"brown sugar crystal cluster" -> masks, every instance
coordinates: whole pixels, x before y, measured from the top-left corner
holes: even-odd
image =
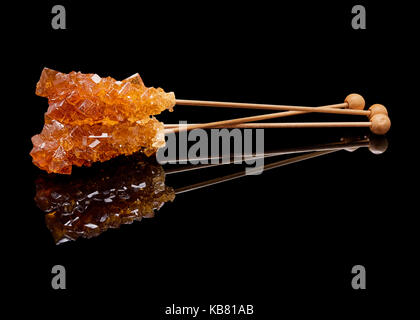
[[[66,74],[44,68],[36,88],[36,94],[48,98],[49,107],[45,115],[45,122],[42,132],[32,138],[33,146],[31,154],[34,164],[50,173],[70,174],[72,170],[72,165],[81,166],[88,166],[97,161],[105,161],[122,154],[128,155],[141,150],[148,156],[154,153],[165,144],[163,129],[163,124],[153,117],[168,108],[171,112],[175,102],[174,92],[165,93],[161,88],[146,87],[138,73],[120,82],[110,77],[102,78],[95,74],[85,74],[78,72],[73,72]]]

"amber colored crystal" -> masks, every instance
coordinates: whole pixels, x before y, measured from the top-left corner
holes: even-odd
[[[44,68],[36,88],[36,95],[48,98],[49,108],[45,115],[64,124],[78,124],[111,123],[124,121],[133,122],[158,114],[167,109],[171,110],[175,103],[174,92],[166,93],[160,88],[146,88],[138,73],[122,81],[117,81],[110,77],[102,78],[95,74],[85,74],[78,72],[72,72],[68,74],[61,73],[50,69]]]
[[[97,164],[89,170],[82,170],[71,176],[54,176],[42,174],[36,182],[36,192],[35,201],[40,209],[46,213],[46,224],[57,244],[74,240],[80,237],[85,238],[96,237],[110,228],[118,228],[123,224],[130,224],[143,218],[153,217],[156,210],[160,209],[165,202],[174,200],[175,194],[173,189],[165,185],[165,174],[162,167],[153,160],[140,154],[136,154],[129,157],[119,157],[103,164]]]
[[[139,150],[143,150],[147,155],[151,155],[164,145],[163,124],[156,120],[153,116],[167,109],[171,111],[175,103],[175,97],[172,92],[166,93],[160,88],[147,88],[138,74],[132,76],[122,81],[117,81],[110,77],[102,78],[95,74],[83,74],[79,72],[73,72],[66,74],[44,68],[36,88],[36,94],[48,98],[49,107],[45,115],[45,123],[42,132],[32,138],[33,148],[30,154],[33,158],[33,162],[42,169],[50,173],[59,173],[70,174],[72,170],[72,165],[83,166],[98,161],[105,161],[121,154],[129,155]]]

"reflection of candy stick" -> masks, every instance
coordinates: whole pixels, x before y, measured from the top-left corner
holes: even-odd
[[[155,162],[140,155],[135,155],[125,159],[118,158],[113,161],[103,170],[89,169],[88,177],[46,176],[39,178],[37,182],[35,200],[39,208],[46,212],[46,223],[51,232],[56,243],[60,243],[76,239],[80,237],[87,238],[95,237],[110,228],[117,228],[123,224],[127,224],[146,218],[153,217],[155,211],[160,209],[165,202],[173,201],[175,195],[173,189],[165,185],[165,174],[163,168]]]
[[[244,171],[179,188],[175,190],[165,185],[165,174],[178,173],[205,168],[226,163],[203,165],[165,170],[152,159],[139,154],[125,158],[120,157],[100,166],[94,167],[88,170],[78,171],[72,176],[49,176],[44,174],[37,180],[35,201],[40,209],[47,213],[45,217],[47,226],[50,230],[57,244],[77,239],[94,237],[111,228],[117,228],[124,224],[154,216],[154,212],[160,209],[165,202],[173,201],[176,194],[182,193],[246,176]],[[277,150],[260,155],[252,155],[254,157],[270,157],[301,152],[313,152],[265,165],[263,170],[268,170],[342,150],[354,151],[355,148],[366,147],[374,153],[384,152],[387,146],[386,139],[357,139],[347,138],[335,143]],[[245,160],[251,155],[244,155]],[[82,178],[77,174],[83,174]]]
[[[239,178],[244,177],[248,174],[250,174],[253,169],[249,169],[248,173],[240,172],[213,179],[187,186],[175,189],[175,193],[179,194],[191,191],[210,186]],[[339,150],[332,150],[330,151],[320,151],[293,157],[288,159],[282,160],[272,163],[264,165],[264,171],[299,162],[305,160],[314,158],[319,156],[324,155],[338,151]]]
[[[365,147],[374,154],[380,154],[386,151],[388,144],[386,137],[378,137],[374,136],[371,138],[356,139],[348,138],[343,138],[342,141],[338,142],[301,147],[285,148],[275,151],[265,152],[261,155],[257,154],[246,154],[239,156],[245,161],[249,159],[255,159],[266,158],[284,155],[307,152],[330,151],[337,151],[342,150],[353,151],[361,147]],[[165,169],[166,175],[171,174],[190,171],[227,164],[231,164],[238,159],[236,155],[232,154],[229,161],[203,164],[192,165],[174,168],[169,168]],[[197,160],[202,161],[222,160],[220,156],[218,157],[203,157],[183,159],[177,159],[177,161],[193,161]]]

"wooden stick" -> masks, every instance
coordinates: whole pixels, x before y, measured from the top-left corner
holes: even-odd
[[[361,115],[370,116],[370,110],[342,109],[337,108],[346,108],[350,105],[346,102],[338,104],[319,107],[294,106],[284,105],[261,104],[247,103],[223,102],[194,100],[176,99],[176,105],[201,106],[233,108],[257,109],[262,110],[275,110],[308,112],[329,113],[338,114],[357,115]]]
[[[247,174],[243,172],[236,173],[213,179],[176,189],[175,192],[177,195],[186,192],[199,189],[205,187],[231,180],[246,176]],[[264,165],[264,171],[276,168],[308,159],[314,158],[319,156],[328,154],[337,151],[333,150],[331,151],[323,151],[311,153],[291,158],[284,160],[278,161],[270,164]],[[248,173],[251,171],[254,169],[249,169]]]
[[[293,110],[289,108],[293,108],[297,107],[300,108],[304,106],[281,105],[263,104],[248,103],[226,102],[210,101],[194,100],[180,99],[176,99],[176,105],[189,106],[219,107],[226,108],[256,109],[259,110],[275,110],[279,111],[284,110]],[[316,108],[348,108],[349,106],[348,102],[343,102],[343,103],[327,105]],[[300,111],[295,111],[300,113],[304,110]]]
[[[370,127],[371,122],[311,122],[306,123],[246,123],[234,124],[219,126],[212,126],[206,128],[249,128],[253,129],[268,128],[304,128],[306,127],[311,128],[334,127]],[[179,127],[179,124],[164,124],[165,129],[171,129]],[[206,124],[186,124],[187,130],[191,130],[188,127],[193,126],[208,125]],[[183,127],[181,124],[181,128]]]
[[[237,118],[239,119],[221,121],[199,124],[183,125],[175,127],[171,123],[168,128],[164,130],[165,134],[173,133],[195,129],[214,128],[251,128],[255,129],[260,128],[323,128],[356,127],[371,127],[372,123],[370,122],[320,122],[298,123],[242,123],[246,118]],[[261,118],[265,116],[258,116],[256,117],[261,117],[257,120],[266,120]],[[270,116],[272,114],[266,115],[266,116]],[[254,117],[247,117],[250,118]]]

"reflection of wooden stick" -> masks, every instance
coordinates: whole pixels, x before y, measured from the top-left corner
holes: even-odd
[[[252,159],[256,159],[273,157],[283,155],[305,152],[330,151],[337,151],[345,149],[349,149],[363,147],[369,147],[369,139],[364,139],[353,142],[347,143],[341,142],[331,143],[322,145],[318,145],[296,148],[290,148],[267,152],[261,155],[257,154],[247,154],[241,155],[241,159],[245,160]],[[173,168],[165,169],[165,174],[172,174],[185,172],[190,171],[222,165],[231,164],[235,161],[235,155],[231,155],[229,158],[229,161],[225,162],[215,163],[201,164],[185,166],[180,168]],[[196,158],[180,159],[176,161],[180,161],[203,161],[220,160],[223,158],[219,156],[219,157]]]
[[[246,176],[248,174],[252,174],[252,171],[256,171],[260,169],[257,168],[249,168],[248,173],[240,172],[209,180],[191,185],[184,187],[179,188],[175,190],[175,193],[178,194],[194,190],[213,185],[227,181],[235,179]],[[290,164],[299,162],[305,160],[328,154],[336,151],[335,149],[331,151],[323,151],[306,154],[298,156],[288,159],[275,162],[270,164],[264,165],[264,171],[276,168]]]

